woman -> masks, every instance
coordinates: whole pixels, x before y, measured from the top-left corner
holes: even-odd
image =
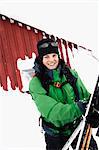
[[[46,148],[48,150],[58,150],[62,149],[67,140],[71,135],[79,123],[81,119],[81,115],[85,113],[86,105],[89,99],[90,95],[89,93],[80,79],[76,71],[71,69],[66,65],[64,61],[60,59],[59,55],[57,42],[51,39],[44,39],[40,41],[39,41],[37,45],[38,51],[38,56],[35,61],[35,65],[34,67],[35,71],[35,75],[30,82],[29,89],[29,91],[42,117],[42,126],[45,132],[45,136]],[[73,149],[75,146],[75,140],[72,145],[73,145]]]

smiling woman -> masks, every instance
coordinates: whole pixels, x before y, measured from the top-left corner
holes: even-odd
[[[38,53],[38,55],[35,60],[34,64],[35,76],[30,80],[29,87],[29,91],[41,115],[42,123],[43,130],[45,131],[45,136],[46,150],[50,150],[55,149],[59,150],[63,148],[64,145],[73,132],[81,121],[82,115],[84,115],[86,111],[86,108],[90,98],[90,93],[89,93],[75,70],[72,69],[61,59],[60,58],[57,45],[51,43],[55,43],[58,42],[52,39],[47,38],[41,40],[37,43]],[[89,148],[93,150],[93,147],[97,148],[94,150],[98,150],[97,145],[94,141],[92,137]],[[75,150],[77,143],[77,137],[72,143],[73,150],[74,148]]]

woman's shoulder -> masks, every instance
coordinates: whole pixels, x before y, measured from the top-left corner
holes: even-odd
[[[78,77],[78,75],[77,71],[73,68],[72,68],[65,63],[62,59],[60,59],[60,63],[62,67],[63,70],[65,70],[65,69],[71,72],[73,76],[74,75],[76,77]]]
[[[36,76],[34,76],[31,80],[29,84],[29,89],[31,92],[40,93],[46,93],[46,90],[43,88],[41,83],[38,77]]]
[[[71,68],[69,68],[70,72],[76,77],[78,77],[78,74],[76,70]]]
[[[35,85],[39,83],[40,83],[40,80],[39,79],[35,74],[30,81],[30,84],[35,84]]]

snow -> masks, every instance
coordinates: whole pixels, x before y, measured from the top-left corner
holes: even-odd
[[[35,106],[33,101],[30,96],[31,95],[25,94],[21,94],[18,90],[14,91],[10,90],[9,92],[2,91],[2,95],[0,97],[0,121],[1,119],[0,128],[0,148],[1,148],[0,150],[2,150],[2,148],[5,150],[16,149],[14,150],[28,149],[26,150],[33,149],[44,149],[45,145],[43,133],[42,135],[41,131],[41,127],[40,129],[39,124],[38,117],[39,119],[39,114]]]

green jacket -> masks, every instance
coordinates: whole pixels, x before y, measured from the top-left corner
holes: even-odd
[[[35,78],[34,76],[30,82],[29,87],[29,91],[32,97],[32,98],[35,102],[39,111],[43,117],[44,117],[47,122],[51,122],[52,123],[57,127],[61,127],[68,123],[70,123],[77,119],[78,118],[82,115],[82,113],[79,108],[75,101],[75,97],[76,97],[72,87],[69,83],[66,84],[60,88],[55,87],[54,85],[50,85],[49,88],[49,92],[47,96],[47,91],[43,88],[39,79],[35,76]],[[81,100],[85,100],[85,101],[89,99],[90,94],[89,93],[83,84],[76,71],[75,70],[71,70],[71,72],[77,79],[76,85],[78,89],[80,97]],[[59,73],[58,70],[53,70],[53,82],[57,82],[64,83],[62,82],[66,81],[66,77],[64,74],[62,78],[59,77]]]

